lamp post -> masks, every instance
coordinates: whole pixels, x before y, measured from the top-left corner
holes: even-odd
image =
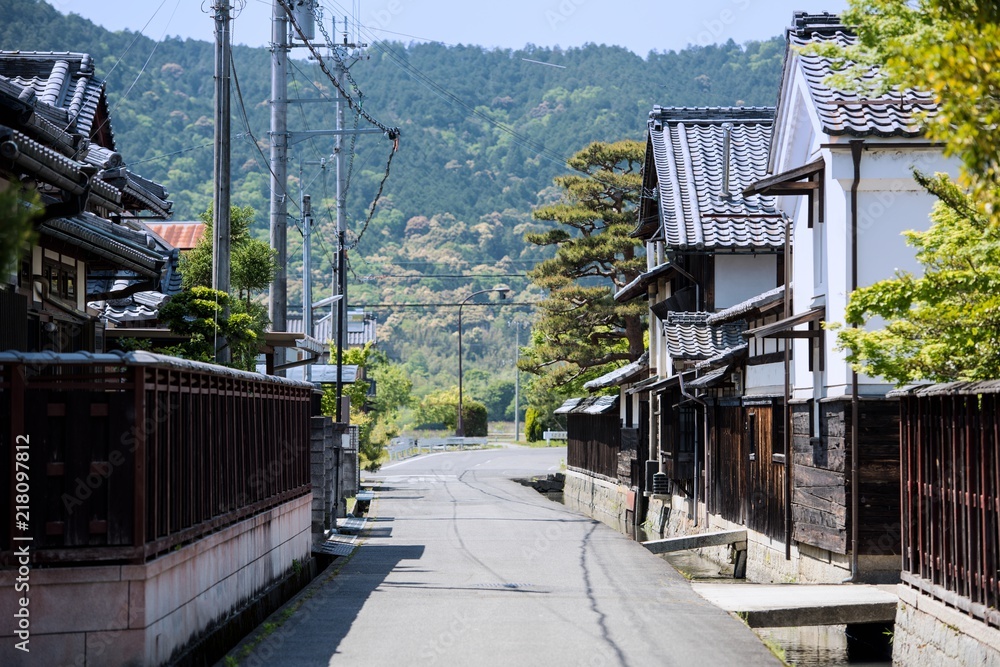
[[[459,303],[458,318],[458,360],[459,392],[456,437],[465,437],[463,418],[463,363],[462,340],[462,309],[466,302],[478,295],[491,292],[498,292],[502,300],[510,292],[510,288],[503,286],[496,286],[490,289],[481,290],[474,292],[468,296]]]

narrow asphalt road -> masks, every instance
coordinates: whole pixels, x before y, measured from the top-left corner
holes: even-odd
[[[509,449],[439,453],[388,465],[372,479],[379,487],[360,546],[334,577],[325,572],[314,582],[305,601],[239,663],[243,665],[477,665],[608,665],[749,666],[781,664],[748,627],[702,599],[670,565],[621,534],[511,480],[556,471],[565,456],[565,449]]]

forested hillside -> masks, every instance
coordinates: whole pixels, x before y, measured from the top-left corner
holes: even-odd
[[[567,170],[561,161],[593,140],[644,139],[645,119],[653,105],[767,105],[775,102],[784,44],[778,38],[762,43],[712,45],[639,57],[625,48],[593,45],[570,49],[527,47],[517,51],[434,44],[374,43],[351,71],[364,95],[364,109],[386,125],[401,127],[400,144],[374,218],[365,230],[366,214],[385,170],[392,143],[378,134],[358,138],[349,187],[350,303],[365,303],[379,316],[381,341],[392,357],[406,363],[420,394],[456,385],[455,308],[388,308],[377,303],[454,304],[468,293],[503,281],[514,288],[516,302],[532,301],[524,274],[541,256],[538,248],[523,243],[524,232],[539,226],[531,220],[531,209],[554,198],[553,177]],[[95,57],[99,76],[106,77],[117,146],[133,170],[166,185],[175,204],[175,219],[193,219],[212,202],[213,44],[175,38],[160,42],[129,32],[112,33],[37,0],[0,0],[0,49],[90,52]],[[265,239],[268,220],[269,51],[236,46],[233,57],[237,84],[233,103],[233,204],[257,209],[255,233]],[[319,242],[314,244],[316,299],[328,295],[335,242],[333,214],[334,173],[315,164],[332,153],[332,139],[315,139],[296,145],[290,164],[289,215],[298,216],[299,177],[313,200]],[[513,379],[513,317],[528,318],[531,308],[464,308],[467,380],[474,396],[492,379]],[[328,97],[334,88],[301,48],[295,51],[289,79],[290,98]],[[332,103],[302,103],[289,108],[289,128],[294,131],[334,128]],[[301,303],[299,234],[290,230],[289,304]],[[212,21],[208,14],[183,19]]]

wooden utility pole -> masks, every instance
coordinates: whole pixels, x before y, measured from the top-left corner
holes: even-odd
[[[229,0],[217,0],[213,6],[216,38],[215,53],[215,131],[213,222],[213,289],[226,293],[230,293],[231,235],[230,203],[231,199],[230,94],[231,64],[231,8]],[[223,337],[216,340],[216,362],[227,363],[231,360],[231,350]],[[228,306],[222,315],[229,317]]]

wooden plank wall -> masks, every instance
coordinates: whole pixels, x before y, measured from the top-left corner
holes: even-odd
[[[813,402],[792,405],[793,492],[792,499],[793,540],[842,554],[847,553],[848,543],[846,472],[848,468],[845,417],[850,404],[840,403],[824,403],[820,405],[820,435],[814,435],[812,416]]]
[[[709,428],[712,434],[711,438],[713,470],[708,473],[712,489],[709,511],[727,520],[742,524],[744,520],[745,477],[742,462],[742,432],[743,428],[742,407],[738,405],[715,405],[710,409]]]
[[[820,435],[812,435],[811,404],[793,405],[793,539],[841,554],[848,553],[852,518],[850,514],[851,500],[850,475],[852,448],[851,437],[851,403],[847,400],[820,404]],[[900,551],[900,502],[899,415],[898,400],[867,400],[859,402],[859,555],[898,555]]]
[[[618,471],[618,455],[620,450],[621,426],[617,414],[609,415],[593,415],[569,413],[567,420],[567,465],[615,479]]]
[[[775,445],[780,449],[783,432],[782,428],[783,410],[778,399],[764,404],[760,403],[743,406],[745,459],[747,463],[747,528],[784,542],[784,501],[785,495],[784,484],[785,474],[783,461],[774,459]]]
[[[779,399],[750,399],[747,406],[735,401],[722,401],[710,409],[710,423],[713,469],[709,474],[712,486],[710,511],[730,521],[742,524],[769,537],[784,540],[784,462],[774,458],[775,449],[781,445],[783,412]]]
[[[862,400],[859,405],[859,478],[860,483],[859,528],[859,554],[870,555],[901,555],[900,436],[900,409],[898,400],[886,400],[872,401]]]

